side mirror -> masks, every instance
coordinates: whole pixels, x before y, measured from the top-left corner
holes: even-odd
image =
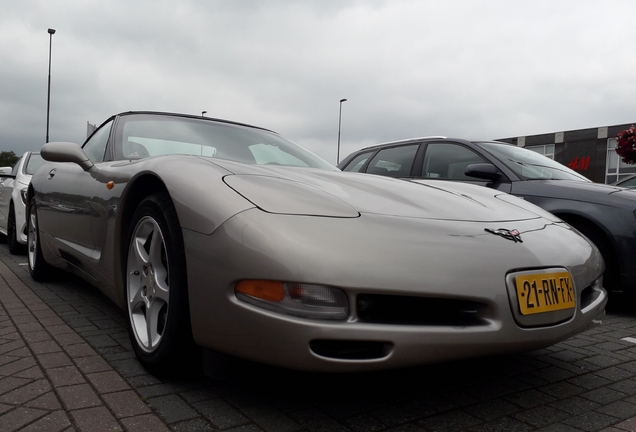
[[[0,167],[0,176],[3,176],[10,175],[12,171],[12,167]]]
[[[54,142],[45,144],[41,149],[40,154],[43,159],[52,162],[70,162],[78,164],[84,171],[89,171],[94,165],[83,151],[77,144],[68,142]]]
[[[467,176],[488,180],[495,181],[499,180],[502,176],[494,165],[489,163],[474,163],[476,164],[471,164],[466,167],[465,174]]]

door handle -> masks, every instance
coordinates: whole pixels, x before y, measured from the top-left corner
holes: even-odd
[[[48,175],[48,180],[50,180],[55,176],[56,172],[56,168],[55,168],[51,170]]]

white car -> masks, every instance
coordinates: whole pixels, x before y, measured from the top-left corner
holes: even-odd
[[[6,235],[9,249],[12,254],[16,254],[24,252],[27,241],[26,220],[25,213],[26,191],[33,175],[44,162],[38,152],[26,152],[11,169],[7,167],[0,168],[0,234]]]

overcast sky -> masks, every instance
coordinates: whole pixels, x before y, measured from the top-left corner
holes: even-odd
[[[368,144],[428,135],[489,139],[636,122],[636,44],[635,31],[636,1],[628,0],[500,0],[359,0],[154,0],[100,1],[86,0],[0,0],[0,150],[38,150],[45,141],[49,40],[48,27],[53,29],[49,141],[84,142],[87,122],[99,124],[115,113],[132,110],[151,110],[199,114],[205,110],[209,116],[253,124],[274,130],[336,163],[339,99],[349,99],[342,105],[341,158]]]

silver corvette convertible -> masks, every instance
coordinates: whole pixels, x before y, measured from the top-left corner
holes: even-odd
[[[576,231],[552,215],[514,196],[477,186],[440,182],[420,184],[378,176],[344,173],[303,148],[266,129],[214,119],[165,113],[129,112],[110,117],[81,147],[71,143],[48,143],[40,151],[47,163],[34,175],[28,191],[28,254],[30,271],[35,280],[45,279],[51,265],[75,273],[100,289],[128,314],[131,342],[140,361],[151,370],[170,368],[195,346],[287,368],[318,371],[355,371],[398,367],[549,346],[579,332],[603,318],[607,295],[602,286],[603,261],[597,249]]]

